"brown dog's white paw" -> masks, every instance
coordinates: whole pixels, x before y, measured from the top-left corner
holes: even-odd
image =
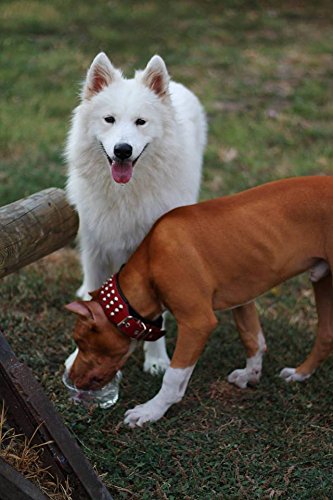
[[[280,377],[284,379],[287,383],[295,381],[302,382],[308,379],[311,375],[312,374],[307,374],[307,375],[299,373],[297,373],[295,368],[291,368],[287,367],[283,369],[282,369],[280,373]]]
[[[230,373],[227,378],[228,382],[233,384],[242,389],[246,388],[248,384],[256,384],[259,382],[261,374],[261,370],[251,368],[253,369],[243,368],[245,369],[237,369]]]
[[[145,423],[152,422],[159,420],[173,404],[180,402],[186,390],[187,386],[195,365],[184,368],[175,368],[169,367],[164,375],[162,385],[160,390],[155,397],[143,404],[139,405],[125,413],[125,424],[132,428],[137,427],[142,427]]]
[[[316,282],[326,276],[330,273],[330,269],[329,266],[326,261],[320,261],[310,269],[310,279],[312,282]]]
[[[124,423],[131,428],[140,427],[147,423],[156,421],[160,419],[164,414],[166,410],[165,408],[162,408],[151,400],[146,403],[137,406],[132,409],[126,411],[125,416]]]

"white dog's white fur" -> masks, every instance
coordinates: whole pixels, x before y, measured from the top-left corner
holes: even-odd
[[[119,70],[115,69],[105,54],[100,52],[92,63],[83,86],[81,103],[74,111],[72,125],[68,139],[66,153],[69,170],[67,189],[69,199],[77,208],[80,219],[79,237],[84,280],[77,294],[86,299],[88,292],[97,288],[129,258],[148,232],[155,221],[166,212],[176,207],[196,202],[200,185],[203,153],[206,141],[206,123],[204,111],[197,98],[189,90],[179,83],[171,82],[164,61],[158,56],[154,56],[143,71],[136,71],[134,79],[125,79]],[[165,370],[169,363],[163,338],[158,343],[145,345],[145,370],[152,373]],[[123,162],[115,160],[115,145],[124,144],[131,146],[131,156]]]

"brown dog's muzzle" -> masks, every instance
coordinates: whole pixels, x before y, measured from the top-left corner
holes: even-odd
[[[136,342],[127,337],[118,331],[117,327],[108,320],[102,307],[98,302],[93,300],[89,301],[78,301],[67,305],[66,308],[70,311],[76,313],[78,316],[73,336],[79,350],[71,367],[68,367],[69,374],[69,378],[78,389],[87,390],[97,390],[109,383],[124,364],[132,352]]]
[[[118,360],[107,358],[102,358],[94,359],[93,357],[90,359],[83,359],[83,355],[79,352],[69,372],[69,377],[73,383],[78,389],[87,390],[97,390],[101,388],[112,380],[116,374],[119,368],[119,362],[115,362]]]

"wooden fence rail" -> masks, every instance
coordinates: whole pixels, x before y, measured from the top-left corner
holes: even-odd
[[[35,485],[25,478],[12,467],[2,459],[0,457],[0,496],[1,500],[47,500],[47,498]]]
[[[79,223],[77,214],[67,201],[63,190],[55,188],[49,188],[0,208],[0,278],[30,263],[35,261],[64,246],[74,239],[77,232]]]

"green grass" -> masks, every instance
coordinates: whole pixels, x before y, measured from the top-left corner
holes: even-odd
[[[272,179],[295,175],[333,174],[333,147],[332,138],[333,15],[330,2],[199,1],[161,2],[55,0],[51,2],[2,0],[0,12],[1,73],[0,88],[0,205],[5,204],[51,185],[63,187],[65,182],[63,148],[72,110],[78,102],[79,84],[95,54],[102,49],[129,77],[135,68],[144,66],[153,53],[159,53],[165,58],[172,76],[192,88],[203,102],[209,117],[209,135],[201,197],[208,198],[240,190]],[[70,404],[60,381],[63,361],[74,345],[70,338],[73,318],[62,309],[80,283],[80,272],[76,256],[72,250],[65,250],[2,280],[0,287],[2,306],[1,323],[16,353],[31,367],[91,460],[101,472],[106,472],[105,481],[116,498],[161,499],[260,498],[327,499],[333,497],[332,474],[333,445],[331,404],[333,387],[332,358],[304,385],[287,385],[276,376],[281,368],[301,361],[310,348],[315,330],[315,311],[307,279],[298,279],[272,291],[258,302],[269,347],[262,380],[258,388],[242,391],[228,385],[225,380],[227,373],[244,364],[244,355],[230,315],[221,314],[221,321],[198,364],[183,402],[170,410],[164,420],[141,430],[130,431],[121,424],[126,409],[153,396],[160,386],[160,379],[141,373],[142,353],[138,350],[125,368],[119,403],[111,410],[90,412]],[[174,322],[169,320],[168,347],[172,353],[176,334]]]

